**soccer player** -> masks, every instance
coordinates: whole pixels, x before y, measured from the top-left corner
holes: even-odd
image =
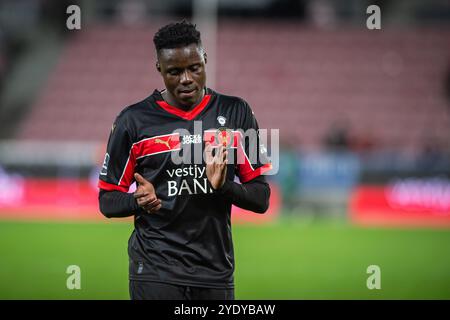
[[[253,143],[248,139],[240,140],[238,130],[259,129],[250,106],[241,98],[224,95],[207,88],[205,70],[207,58],[201,43],[200,34],[194,25],[184,21],[164,26],[154,36],[157,58],[156,67],[163,79],[166,88],[161,91],[155,90],[148,98],[124,109],[117,117],[111,131],[107,147],[107,152],[99,180],[99,202],[101,211],[107,218],[134,216],[134,230],[128,242],[130,293],[131,299],[213,299],[234,300],[234,258],[230,218],[232,205],[263,214],[269,206],[270,188],[262,174],[271,169],[271,165],[260,156],[265,154],[265,148],[260,147],[259,136]],[[174,161],[173,154],[180,152],[194,160],[195,153],[187,153],[185,146],[199,147],[202,152],[200,163],[185,161]],[[129,187],[136,180],[137,186],[135,193],[128,193]],[[257,161],[250,162],[249,153],[258,152]],[[196,120],[202,124],[200,133],[196,133]],[[178,129],[186,129],[190,134],[179,133]],[[238,161],[239,154],[243,155],[243,161]],[[241,183],[233,182],[236,175]]]

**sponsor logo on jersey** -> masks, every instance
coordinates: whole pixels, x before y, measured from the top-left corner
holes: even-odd
[[[186,135],[182,136],[182,143],[183,145],[188,144],[195,144],[200,143],[202,142],[200,134],[196,134],[192,135]]]
[[[107,152],[105,155],[105,156],[101,171],[100,170],[100,175],[107,175],[107,171],[110,158],[110,156]]]
[[[226,122],[226,118],[222,116],[218,116],[217,119],[217,120],[221,126],[224,126]]]
[[[174,196],[200,194],[213,193],[213,191],[209,185],[207,180],[206,173],[206,167],[204,166],[191,165],[187,167],[171,169],[166,171],[169,177],[175,180],[167,180],[167,187],[168,193],[166,194],[170,197]]]
[[[157,138],[153,141],[155,141],[155,143],[166,145],[169,150],[170,148],[170,147],[169,143],[172,137],[173,136],[168,136],[170,137],[166,140],[162,140],[164,139]]]

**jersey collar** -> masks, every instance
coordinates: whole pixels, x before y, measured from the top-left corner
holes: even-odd
[[[163,99],[160,91],[156,90],[154,93],[156,96],[155,102],[163,109],[167,112],[182,118],[186,120],[192,120],[197,116],[205,109],[209,102],[212,96],[210,90],[206,89],[205,94],[200,103],[195,107],[189,111],[185,111],[178,108],[169,104]]]

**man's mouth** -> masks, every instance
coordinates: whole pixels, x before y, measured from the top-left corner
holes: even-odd
[[[186,89],[180,90],[180,95],[185,96],[189,96],[187,97],[193,96],[196,91],[196,89],[194,88],[192,89]]]

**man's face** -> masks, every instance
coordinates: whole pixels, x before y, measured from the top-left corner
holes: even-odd
[[[202,48],[194,44],[183,47],[171,49],[161,49],[158,54],[157,68],[163,78],[166,88],[171,99],[180,106],[185,106],[190,107],[199,102],[202,97],[206,79],[205,65],[206,63],[206,54],[204,54]]]

